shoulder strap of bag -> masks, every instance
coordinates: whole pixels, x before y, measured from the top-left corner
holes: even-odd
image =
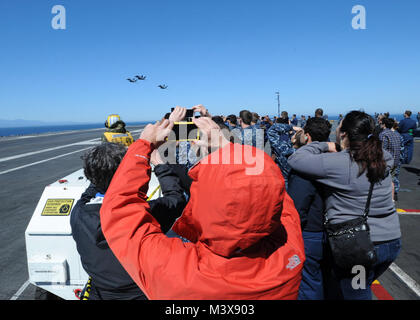
[[[374,186],[374,183],[371,183],[370,185],[369,194],[368,192],[368,197],[365,208],[363,216],[365,218],[367,217],[369,213],[371,200]],[[324,219],[324,226],[325,224],[326,226],[329,221],[327,216],[327,212],[325,210]]]
[[[371,200],[374,186],[374,183],[371,183],[368,196],[367,203],[366,202],[365,210],[363,216],[364,217],[366,218],[367,217],[369,213]]]

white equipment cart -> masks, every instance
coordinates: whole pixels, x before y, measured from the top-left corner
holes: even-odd
[[[70,300],[78,300],[78,294],[84,287],[88,279],[88,275],[83,268],[72,235],[70,220],[71,211],[90,183],[85,177],[82,169],[81,169],[47,186],[44,190],[25,232],[25,237],[29,278],[30,283],[36,286],[38,291],[46,291],[48,297]],[[159,183],[153,172],[149,185],[148,197],[156,190],[151,199],[161,197]]]

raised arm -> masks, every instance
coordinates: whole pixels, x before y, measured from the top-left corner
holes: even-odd
[[[281,163],[286,162],[288,157],[295,152],[295,151],[289,138],[288,137],[286,141],[282,135],[286,134],[293,129],[291,125],[283,125],[275,124],[269,128],[267,132],[267,138],[270,143],[272,151],[276,156]]]
[[[329,144],[324,142],[320,143],[318,142],[314,142],[300,148],[293,154],[288,158],[288,164],[296,171],[310,176],[315,179],[327,177],[327,172],[324,167],[323,154],[329,151]]]
[[[158,164],[154,170],[159,182],[163,195],[163,196],[148,202],[151,210],[151,214],[157,219],[161,226],[162,232],[167,233],[175,221],[182,213],[187,201],[179,178],[175,172],[172,169],[171,165],[167,164]]]
[[[155,128],[146,127],[139,140],[132,144],[116,172],[106,193],[100,212],[102,229],[109,246],[122,265],[149,299],[158,299],[163,297],[164,287],[169,284],[165,279],[169,270],[185,268],[185,263],[191,255],[192,248],[184,245],[180,239],[167,237],[163,234],[158,222],[150,213],[150,208],[146,198],[151,171],[149,160],[153,149],[156,145],[156,139],[145,140],[143,136]],[[162,127],[158,134],[164,134],[166,129]],[[173,259],[175,254],[178,259]]]

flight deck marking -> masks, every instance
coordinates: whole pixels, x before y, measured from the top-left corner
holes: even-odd
[[[397,211],[399,214],[406,215],[420,215],[420,210],[416,209],[412,210],[408,209],[397,209]]]
[[[1,162],[18,159],[24,157],[33,155],[45,152],[52,151],[72,146],[82,145],[88,143],[94,143],[95,141],[100,139],[90,139],[92,140],[88,140],[80,142],[69,144],[61,146],[54,147],[40,150],[23,154],[12,156],[4,158],[1,158],[0,161]]]
[[[69,155],[83,151],[90,149],[92,147],[89,147],[63,154],[43,160],[42,160],[25,165],[21,166],[11,169],[3,171],[0,172],[0,175],[15,171],[21,169],[45,162],[63,157]],[[18,156],[13,156],[16,157],[23,157],[27,155],[28,154],[26,154]],[[83,144],[83,142],[79,142],[73,145],[78,145]],[[133,131],[132,132],[142,131],[142,129]],[[93,140],[88,140],[84,142],[96,140],[97,139],[91,139]],[[41,152],[45,152],[41,149],[38,153]],[[10,160],[10,157],[7,159]],[[58,148],[60,147],[56,147],[54,148]],[[60,146],[63,147],[65,146]]]
[[[1,137],[8,141],[20,139],[33,138],[39,138],[57,135],[62,135],[64,134],[77,133],[104,130],[103,128],[97,128],[95,129],[86,129],[81,131],[79,130],[71,130],[58,132],[42,133],[37,134],[33,135],[23,136],[11,136]]]
[[[20,296],[26,289],[30,283],[28,279],[19,289],[10,299],[11,300],[17,300]]]
[[[392,271],[397,275],[399,279],[405,283],[419,298],[420,296],[420,285],[407,274],[400,268],[394,263],[392,263],[389,268]]]
[[[54,157],[39,161],[35,162],[25,165],[11,169],[3,171],[0,172],[0,175],[15,171],[21,169],[35,165],[46,162],[52,160],[67,156],[68,155],[76,153],[90,149],[90,147],[86,147],[88,148],[85,148],[71,152]]]
[[[378,280],[376,280],[372,283],[371,288],[371,289],[374,294],[378,299],[379,300],[394,300],[394,299],[389,293],[381,284]]]
[[[100,143],[100,138],[94,138],[96,139],[92,139],[78,142],[60,146],[49,148],[31,152],[26,153],[8,157],[2,158],[1,157],[0,162],[4,162],[6,161],[13,160],[33,155],[50,151],[52,151],[64,148],[73,146],[77,146],[89,144],[95,144]],[[142,131],[144,129],[141,129],[132,131],[130,132],[135,133]]]

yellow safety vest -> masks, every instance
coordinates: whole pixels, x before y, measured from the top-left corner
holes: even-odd
[[[107,142],[120,143],[128,147],[129,146],[134,142],[134,140],[130,132],[127,131],[126,133],[104,132],[104,136]]]

